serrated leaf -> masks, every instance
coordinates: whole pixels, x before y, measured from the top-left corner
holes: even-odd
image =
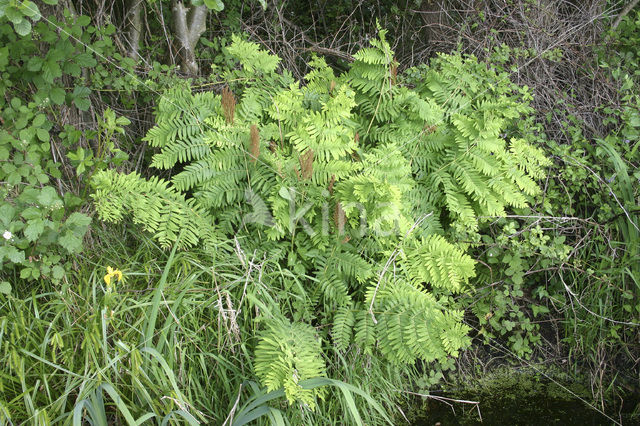
[[[77,97],[75,98],[74,98],[73,102],[79,110],[83,111],[87,111],[91,105],[90,100],[86,97]]]
[[[11,205],[7,203],[5,203],[0,206],[0,220],[5,226],[6,227],[12,220],[15,214],[15,208]]]
[[[32,122],[32,126],[39,127],[43,125],[41,124],[44,124],[46,120],[46,115],[42,114],[38,114],[33,120]]]
[[[65,90],[59,87],[56,87],[51,89],[49,96],[52,102],[57,105],[62,105],[60,104],[64,103],[66,94]]]
[[[30,33],[32,28],[31,24],[28,20],[24,19],[23,19],[18,23],[14,23],[14,29],[17,34],[21,36],[25,36],[29,34]]]
[[[11,247],[7,247],[6,254],[6,256],[11,262],[16,263],[20,263],[24,261],[25,259],[25,255],[24,251],[19,250],[14,247],[10,246]]]
[[[77,231],[76,233],[83,235],[91,222],[91,218],[85,214],[74,212],[69,217],[65,222],[65,226],[66,226]]]
[[[39,208],[33,207],[28,207],[22,211],[21,215],[24,219],[29,220],[37,219],[42,217],[42,213]]]
[[[42,128],[38,128],[37,130],[36,128],[36,134],[39,140],[43,142],[48,142],[50,138],[49,132],[46,130]]]
[[[64,268],[59,265],[55,265],[52,269],[52,276],[54,280],[58,280],[62,279],[65,273],[65,272]]]
[[[23,232],[25,237],[28,241],[32,242],[38,239],[44,230],[44,222],[40,219],[36,219],[28,222],[28,223]]]
[[[74,58],[74,62],[81,67],[91,67],[95,66],[97,62],[90,52],[86,52],[75,56]]]
[[[90,24],[91,23],[91,19],[90,17],[85,15],[82,15],[77,18],[76,23],[81,26],[86,26]]]
[[[40,57],[32,57],[27,63],[27,69],[32,72],[36,72],[40,70],[42,67],[43,63],[43,59]]]
[[[43,206],[48,207],[52,207],[57,208],[62,207],[62,203],[56,191],[53,187],[48,186],[43,188],[37,198],[38,202]]]
[[[58,242],[64,248],[71,254],[77,253],[81,251],[82,247],[82,238],[77,236],[71,231],[66,231],[63,235],[59,237]]]
[[[28,0],[27,0],[22,3],[22,7],[21,8],[24,14],[29,17],[37,21],[40,17],[40,13],[38,7],[32,1]]]

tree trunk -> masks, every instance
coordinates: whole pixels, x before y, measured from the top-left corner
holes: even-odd
[[[199,70],[195,57],[195,47],[200,37],[206,29],[206,20],[208,12],[208,8],[204,5],[198,6],[190,6],[186,7],[182,1],[178,0],[174,0],[173,7],[173,14],[175,25],[175,31],[179,44],[181,60],[181,68],[184,73],[192,75],[197,75]]]
[[[128,0],[128,9],[126,13],[125,20],[128,35],[127,39],[129,45],[127,53],[129,57],[133,58],[135,60],[139,60],[139,49],[140,41],[143,29],[142,16],[142,4],[144,0]]]

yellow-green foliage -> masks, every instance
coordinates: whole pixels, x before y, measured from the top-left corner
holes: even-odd
[[[235,238],[244,250],[269,259],[291,275],[293,283],[271,283],[272,288],[282,288],[271,307],[276,317],[258,337],[254,365],[255,373],[269,390],[284,388],[287,398],[312,407],[322,391],[302,389],[297,382],[325,374],[322,350],[343,351],[354,345],[371,355],[384,357],[396,363],[445,360],[469,344],[468,327],[462,324],[462,314],[443,296],[464,291],[475,274],[473,260],[448,236],[452,223],[476,230],[478,215],[503,215],[510,206],[526,206],[528,196],[538,193],[534,179],[540,178],[545,160],[537,149],[520,140],[508,140],[502,134],[509,123],[529,111],[527,105],[503,88],[482,92],[491,74],[472,59],[441,57],[432,69],[414,70],[407,77],[399,73],[383,30],[370,48],[358,52],[349,72],[337,77],[320,57],[313,60],[305,82],[295,82],[287,72],[277,73],[278,60],[250,43],[236,40],[229,50],[243,67],[225,74],[230,86],[221,96],[212,92],[192,94],[185,90],[167,92],[158,104],[156,124],[145,139],[159,149],[151,164],[160,169],[180,168],[168,181],[102,173],[94,180],[96,207],[102,218],[116,221],[127,211],[165,245],[178,240],[183,246],[218,238]],[[334,346],[320,344],[332,338]],[[168,220],[162,212],[172,212]]]

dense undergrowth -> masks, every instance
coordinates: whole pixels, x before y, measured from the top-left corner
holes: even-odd
[[[416,394],[428,395],[444,382],[478,376],[482,366],[506,355],[510,363],[553,362],[591,387],[593,407],[608,413],[613,396],[638,392],[640,289],[639,153],[638,32],[640,15],[633,11],[591,48],[593,61],[577,71],[604,75],[615,90],[615,102],[598,104],[597,120],[588,120],[572,102],[582,102],[583,93],[558,92],[554,111],[546,110],[548,92],[515,84],[514,72],[529,58],[563,64],[562,50],[531,51],[506,45],[486,49],[482,59],[458,51],[431,56],[426,64],[405,68],[390,43],[404,40],[399,27],[382,31],[338,61],[307,55],[303,65],[277,56],[239,36],[206,39],[195,70],[208,77],[185,78],[149,43],[132,59],[116,30],[100,13],[82,15],[84,4],[0,0],[0,84],[5,94],[0,101],[0,233],[0,423],[73,423],[246,424],[254,421],[279,424],[378,424],[402,422]],[[165,29],[162,12],[148,21],[147,30]],[[220,2],[193,2],[193,6],[218,10]],[[225,19],[244,13],[231,1]]]

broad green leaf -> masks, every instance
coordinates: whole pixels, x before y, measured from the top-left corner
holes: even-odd
[[[63,275],[64,277],[65,272],[64,268],[59,265],[55,265],[52,269],[52,275],[53,279],[58,280],[62,279]]]
[[[28,241],[32,242],[36,240],[41,235],[44,230],[44,222],[40,219],[36,219],[29,221],[23,232]]]
[[[56,191],[53,187],[47,186],[42,189],[38,197],[38,201],[42,206],[49,207],[53,207],[57,208],[62,207],[62,203]]]
[[[65,97],[66,93],[64,89],[59,87],[56,87],[51,89],[49,96],[52,102],[57,105],[61,105],[65,101]]]
[[[13,218],[15,214],[15,208],[11,205],[7,203],[5,203],[0,206],[0,220],[5,226],[5,227],[10,223]]]
[[[21,36],[25,36],[30,33],[32,28],[31,24],[28,20],[24,19],[18,23],[14,23],[14,26],[15,32]]]
[[[204,4],[210,9],[214,11],[219,12],[223,10],[224,8],[224,4],[222,1],[218,0],[204,0]]]
[[[12,287],[10,283],[6,281],[2,281],[1,283],[0,281],[0,293],[3,294],[7,295],[11,293]]]
[[[11,262],[16,263],[20,263],[24,261],[25,259],[25,255],[24,251],[19,250],[12,246],[8,247],[7,246],[6,255],[6,256]]]
[[[77,236],[71,231],[66,231],[63,235],[59,237],[58,241],[61,246],[65,248],[68,252],[72,254],[80,252],[82,248],[82,238]]]

